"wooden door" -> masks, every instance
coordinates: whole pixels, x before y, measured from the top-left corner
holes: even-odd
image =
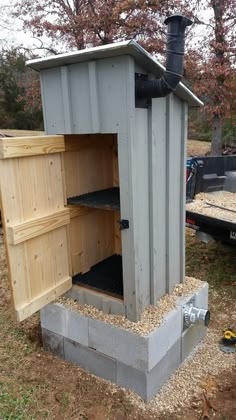
[[[64,136],[41,136],[43,137],[6,138],[0,139],[0,185],[2,208],[2,215],[9,268],[9,275],[12,292],[13,302],[17,319],[21,321],[37,311],[71,288],[72,282],[69,272],[69,261],[67,239],[67,226],[70,220],[69,211],[65,206],[65,198],[63,178],[62,152],[65,152]]]

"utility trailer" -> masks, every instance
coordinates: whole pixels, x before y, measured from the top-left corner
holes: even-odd
[[[209,241],[210,239],[219,240],[229,243],[236,246],[236,208],[234,209],[236,202],[236,156],[219,156],[211,157],[191,158],[187,159],[186,174],[187,181],[186,196],[186,226],[195,230],[199,239],[205,241]],[[208,193],[204,203],[204,197],[199,193]],[[235,195],[235,200],[233,203],[232,199]],[[231,202],[229,201],[230,196]]]

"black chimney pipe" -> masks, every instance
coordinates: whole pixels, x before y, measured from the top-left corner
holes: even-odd
[[[168,26],[166,54],[166,70],[164,74],[160,79],[152,80],[146,80],[136,79],[136,84],[135,88],[136,98],[139,99],[145,98],[146,99],[161,97],[166,96],[173,91],[181,80],[183,75],[184,48],[185,40],[185,28],[193,23],[191,20],[181,15],[172,15],[166,19],[164,23]]]

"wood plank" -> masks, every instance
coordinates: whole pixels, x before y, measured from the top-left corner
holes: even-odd
[[[99,136],[69,136],[70,140],[66,135],[66,149],[71,143],[73,151],[71,149],[64,154],[64,165],[66,190],[67,198],[77,196],[88,193],[113,187],[113,136],[108,136],[108,142],[105,140],[103,141],[104,136],[97,135]]]
[[[79,217],[88,214],[90,212],[96,211],[96,209],[89,208],[85,207],[75,206],[68,206],[68,207],[70,214],[70,219],[77,217]]]
[[[0,138],[0,159],[6,159],[19,157],[39,155],[43,155],[48,154],[61,152],[65,151],[64,136],[35,136],[33,137],[26,137],[4,138]]]
[[[117,139],[117,135],[114,135],[113,153],[113,186],[118,187],[119,187],[119,173],[118,156],[118,150]]]
[[[26,222],[13,226],[8,226],[7,231],[8,241],[10,245],[15,245],[28,240],[56,229],[69,223],[70,221],[70,213],[69,209],[64,209],[49,215],[30,220]]]
[[[114,253],[118,255],[122,255],[122,250],[121,237],[121,233],[120,226],[118,222],[119,221],[121,217],[120,216],[120,212],[114,212]]]
[[[68,277],[51,289],[47,291],[40,296],[39,295],[36,299],[29,303],[19,308],[16,308],[16,316],[18,321],[22,321],[39,310],[44,306],[53,301],[72,288],[72,278]]]
[[[5,234],[10,273],[9,279],[12,291],[13,300],[16,310],[26,307],[34,301],[37,308],[41,303],[36,304],[37,299],[48,291],[52,290],[62,283],[62,279],[69,279],[69,261],[67,243],[67,225],[60,227],[13,246],[8,242],[7,228],[29,223],[33,220],[42,218],[65,210],[62,180],[61,153],[53,154],[0,160],[0,177]]]
[[[70,244],[72,259],[72,271],[73,275],[86,272],[95,264],[114,254],[115,249],[114,220],[114,216],[113,212],[95,209],[91,211],[86,211],[78,216],[72,218],[69,226],[70,232]]]

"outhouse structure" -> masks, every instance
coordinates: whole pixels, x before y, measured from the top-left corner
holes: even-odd
[[[40,244],[41,252],[34,251],[46,234],[40,231],[40,218],[51,217],[56,210],[62,209],[62,223],[69,221],[68,226],[61,229],[61,240],[63,244],[63,258],[54,248],[50,260],[63,261],[63,268],[60,281],[67,280],[67,290],[71,287],[70,276],[75,284],[79,300],[102,307],[104,298],[109,312],[123,314],[136,322],[147,305],[156,303],[159,298],[172,290],[176,284],[183,281],[185,274],[184,241],[185,219],[185,167],[188,106],[199,106],[202,102],[181,82],[175,92],[163,98],[137,102],[135,98],[135,77],[160,78],[164,68],[133,40],[32,61],[27,64],[40,73],[45,131],[49,137],[27,140],[32,145],[22,146],[24,152],[31,151],[31,157],[23,159],[29,166],[27,175],[21,168],[14,185],[20,192],[9,194],[10,180],[2,186],[3,202],[6,194],[14,211],[13,220],[7,223],[9,233],[17,229],[10,224],[23,224],[35,219],[38,224],[39,242],[27,237],[21,260],[25,269],[33,270],[33,280],[29,273],[29,281],[39,285],[17,310],[21,312],[28,301],[44,294],[43,285],[57,285],[57,273],[47,269],[47,248]],[[14,275],[14,282],[22,287],[22,277],[28,278],[18,267]],[[13,147],[14,139],[1,141],[8,151]],[[22,209],[19,222],[15,213],[20,210],[20,203],[28,209]],[[37,257],[29,260],[27,246]],[[50,165],[50,179],[45,170]],[[39,144],[38,149],[33,151],[35,141]],[[50,157],[58,161],[50,164]],[[18,161],[11,157],[13,166]],[[43,162],[37,168],[38,159]],[[26,257],[30,264],[23,263]],[[18,243],[10,248],[16,246],[19,256]],[[92,292],[102,292],[101,296]]]
[[[24,319],[65,293],[82,304],[89,304],[108,314],[120,314],[132,321],[138,321],[147,306],[156,304],[161,297],[174,289],[175,285],[184,281],[185,273],[185,166],[188,106],[201,106],[201,102],[183,83],[179,83],[175,91],[164,97],[147,98],[136,95],[139,81],[160,79],[164,72],[164,67],[154,59],[135,41],[126,41],[118,43],[31,61],[27,64],[40,73],[44,122],[46,135],[41,137],[0,139],[0,173],[3,214],[14,304],[18,320]],[[141,369],[145,377],[144,391],[131,386],[148,400],[157,389],[156,381],[152,390],[147,391],[146,376],[155,364],[134,364],[133,369]],[[52,316],[43,310],[43,328],[50,330],[48,320]],[[60,315],[53,320],[64,329]],[[181,340],[181,326],[176,342]],[[58,328],[51,330],[52,334],[58,334]],[[100,349],[100,354],[112,355]],[[90,346],[82,340],[79,345]],[[104,377],[100,372],[94,372]]]

